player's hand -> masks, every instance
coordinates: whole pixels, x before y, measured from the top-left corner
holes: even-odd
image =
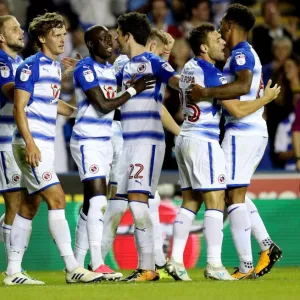
[[[33,167],[37,167],[42,160],[41,159],[41,153],[39,149],[36,145],[37,144],[33,143],[31,144],[27,144],[25,150],[26,159],[27,163],[28,163]]]
[[[175,40],[169,33],[165,32],[162,31],[164,36],[165,36],[168,42],[169,43],[165,45],[164,49],[164,53],[166,54],[170,54],[171,50],[172,51],[175,41]]]
[[[69,57],[64,57],[61,62],[65,68],[69,69],[70,68],[74,70],[78,61],[82,59],[83,58],[78,52],[76,55],[77,59]]]
[[[196,103],[200,102],[200,99],[203,98],[203,92],[204,88],[201,86],[197,84],[191,84],[186,91],[186,96],[188,104],[189,103]]]
[[[266,87],[265,88],[264,93],[264,97],[266,97],[268,101],[268,103],[272,101],[277,98],[277,97],[281,90],[281,87],[276,84],[271,89],[272,80],[269,80]]]
[[[136,90],[137,94],[140,93],[145,90],[154,88],[156,81],[155,77],[153,75],[147,74],[149,75],[145,75],[136,80],[133,81],[131,86]],[[134,75],[133,80],[135,77]]]

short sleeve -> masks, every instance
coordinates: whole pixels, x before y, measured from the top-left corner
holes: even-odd
[[[93,66],[86,64],[85,66],[84,64],[75,69],[74,78],[76,86],[79,86],[84,92],[92,88],[99,86],[99,85],[96,73],[93,67]]]
[[[205,87],[216,87],[227,83],[227,81],[225,77],[223,76],[222,72],[216,69],[215,69],[207,74],[206,73],[205,80]]]
[[[158,57],[152,56],[151,60],[152,68],[154,76],[158,77],[163,83],[168,84],[169,79],[173,76],[177,74],[171,65],[166,61]]]
[[[255,59],[253,54],[250,50],[248,51],[239,51],[235,52],[231,59],[230,66],[232,73],[235,73],[241,70],[249,70],[252,72],[253,72],[255,64]]]
[[[34,85],[37,80],[38,80],[39,76],[39,70],[38,63],[26,63],[26,61],[20,65],[17,69],[15,79],[15,89],[19,89],[24,90],[32,94],[34,89]]]
[[[2,59],[0,59],[0,87],[2,90],[2,87],[8,83],[13,82],[15,81],[15,77],[14,77],[12,65],[8,62]]]

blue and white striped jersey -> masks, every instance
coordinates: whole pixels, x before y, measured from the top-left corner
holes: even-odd
[[[13,102],[5,97],[2,91],[2,87],[7,84],[15,81],[15,76],[17,68],[22,62],[21,57],[17,56],[15,59],[8,55],[7,53],[0,49],[0,151],[12,151],[12,139],[13,133],[16,127],[13,116]]]
[[[61,86],[61,70],[60,63],[51,59],[40,52],[38,53],[27,58],[17,69],[15,81],[15,89],[18,89],[26,91],[30,94],[30,99],[25,109],[28,121],[29,129],[37,147],[54,148],[55,132],[56,127],[57,109]],[[15,143],[25,143],[18,129],[16,129],[14,134],[13,141]]]
[[[129,62],[125,64],[121,72],[116,74],[118,86],[122,86],[122,90],[126,90],[130,85],[134,76],[136,75],[135,79],[147,74],[153,74],[156,79],[156,83],[153,89],[146,90],[128,100],[121,108],[121,118],[123,133],[124,145],[145,144],[154,144],[156,145],[165,143],[165,138],[161,118],[162,102],[166,85],[171,77],[176,74],[170,64],[159,57],[149,52],[145,52],[132,58]]]
[[[220,112],[221,106],[218,104],[216,99],[207,99],[196,104],[187,104],[186,91],[193,83],[198,84],[204,87],[213,87],[221,85],[227,82],[221,71],[212,64],[200,58],[193,58],[186,63],[182,71],[179,84],[180,88],[180,96],[186,118],[182,126],[180,135],[196,138],[207,141],[215,141],[219,142],[219,137],[220,131],[219,127],[220,119]]]
[[[124,55],[122,54],[118,56],[115,61],[113,65],[115,69],[116,73],[121,71],[125,64],[130,60],[127,55]]]
[[[253,75],[251,86],[249,93],[239,97],[239,101],[253,100],[263,96],[264,88],[262,77],[262,66],[259,58],[256,52],[248,42],[244,41],[237,45],[232,49],[230,58],[227,61],[225,67],[224,65],[223,73],[228,82],[234,82],[236,72],[246,69],[251,71]],[[262,116],[264,111],[264,107],[251,114],[243,118],[239,119],[233,117],[225,110],[226,121],[225,126],[226,133],[233,135],[262,136],[267,137],[268,135],[266,123]]]
[[[72,140],[77,141],[81,144],[94,143],[97,141],[105,141],[110,139],[112,135],[112,129],[111,127],[114,114],[114,111],[107,114],[101,113],[87,98],[84,92],[99,85],[107,99],[108,98],[115,98],[117,93],[117,85],[114,68],[108,63],[105,65],[95,61],[89,56],[81,60],[77,65],[74,71],[74,80],[76,99],[78,110],[74,127],[73,126]]]

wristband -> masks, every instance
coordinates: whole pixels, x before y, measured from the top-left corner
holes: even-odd
[[[137,93],[137,91],[132,87],[131,87],[126,90],[131,96],[132,97],[136,95]]]

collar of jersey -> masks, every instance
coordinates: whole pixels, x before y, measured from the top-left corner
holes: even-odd
[[[59,65],[59,61],[57,60],[55,61],[50,58],[43,53],[44,52],[39,51],[37,54],[39,58],[43,57],[47,59],[49,62],[50,63],[52,64],[52,62],[55,66],[58,62]]]
[[[146,51],[132,58],[131,61],[135,61],[149,52]]]
[[[110,66],[108,62],[107,62],[104,64],[101,63],[96,61],[97,60],[94,60],[90,55],[89,57],[90,59],[100,67],[102,68],[106,68]]]
[[[201,58],[194,57],[194,60],[198,62],[196,63],[199,63],[203,65],[203,64],[208,66],[211,67],[215,67],[213,64]]]
[[[237,49],[242,48],[249,47],[249,43],[247,41],[243,41],[237,44],[237,45],[232,48],[231,52],[232,52]]]
[[[18,55],[17,55],[16,59],[15,59],[6,53],[4,50],[0,49],[0,55],[3,54],[9,58],[11,58],[15,63],[17,61]]]

